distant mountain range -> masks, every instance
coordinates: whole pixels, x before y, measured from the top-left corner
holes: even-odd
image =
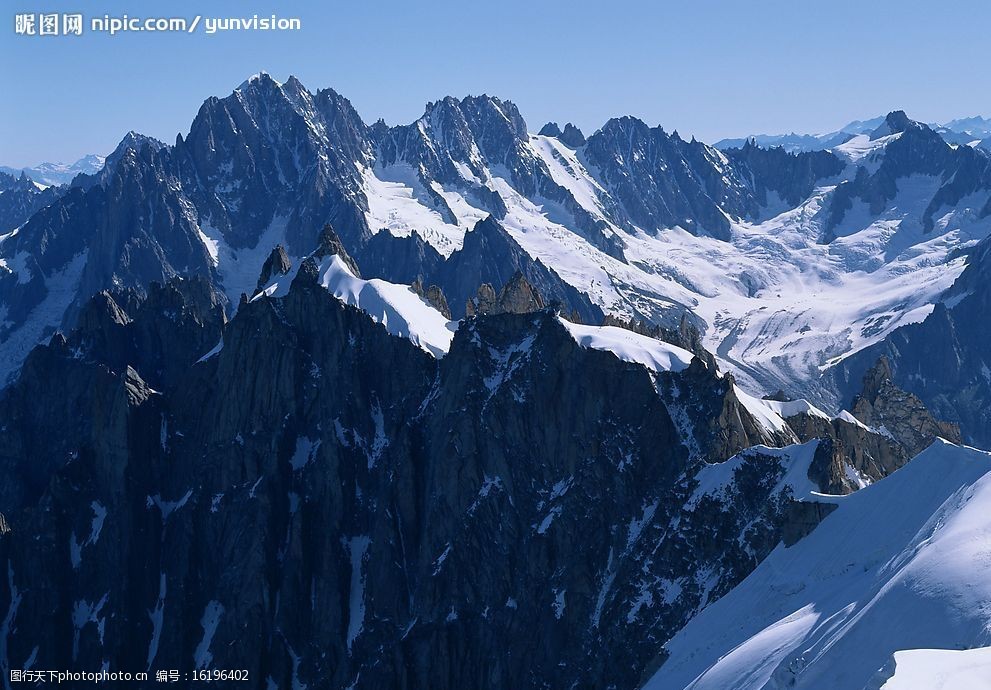
[[[92,154],[83,157],[71,164],[45,162],[28,168],[14,168],[0,165],[0,172],[18,177],[23,173],[36,182],[43,185],[50,186],[68,184],[77,174],[93,174],[99,171],[105,163],[105,157]]]
[[[779,135],[755,134],[744,137],[721,139],[713,145],[720,149],[737,148],[742,146],[749,140],[755,141],[757,145],[765,148],[782,147],[789,152],[812,151],[829,149],[844,143],[857,134],[869,133],[878,127],[884,120],[883,116],[865,120],[856,120],[833,132],[822,134],[783,134]],[[967,118],[955,119],[943,124],[932,124],[928,126],[938,133],[950,144],[978,146],[985,148],[991,147],[991,119],[976,116]]]

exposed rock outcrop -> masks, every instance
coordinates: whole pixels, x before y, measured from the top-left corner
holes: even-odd
[[[955,443],[961,443],[960,429],[958,425],[941,421],[935,418],[918,397],[901,389],[894,385],[889,361],[883,356],[866,375],[862,394],[854,400],[852,413],[870,427],[882,428],[903,446],[911,458],[929,446],[938,436]]]
[[[319,259],[332,256],[337,255],[355,277],[362,278],[360,270],[345,248],[337,234],[334,230],[332,225],[328,223],[324,225],[320,235],[317,249],[312,255],[314,258]]]
[[[466,315],[471,316],[489,314],[501,314],[505,313],[524,314],[542,310],[545,306],[545,302],[535,287],[531,285],[521,273],[517,271],[497,295],[490,284],[484,283],[479,287],[476,296],[468,301],[466,305]]]
[[[586,143],[586,138],[580,129],[576,126],[569,122],[566,125],[559,138],[564,144],[572,148],[578,148],[582,146]]]
[[[269,281],[278,276],[286,275],[291,270],[292,264],[283,246],[279,243],[272,251],[263,265],[256,287],[255,294],[261,291]]]
[[[434,284],[424,288],[422,279],[417,278],[411,286],[416,293],[430,304],[449,320],[453,318],[445,295],[442,289]]]
[[[549,122],[543,126],[539,132],[540,135],[557,138],[563,143],[571,148],[579,148],[585,144],[586,140],[581,130],[575,125],[569,122],[565,126],[563,130],[554,122]]]
[[[809,468],[809,478],[826,493],[837,494],[849,493],[891,474],[928,446],[939,436],[956,443],[960,442],[959,427],[937,420],[918,398],[900,389],[892,383],[890,365],[886,358],[881,358],[864,378],[863,389],[854,401],[852,414],[846,412],[832,419],[801,402],[785,420],[801,442],[820,439],[815,458]],[[789,401],[782,394],[768,399],[781,398],[787,410]]]

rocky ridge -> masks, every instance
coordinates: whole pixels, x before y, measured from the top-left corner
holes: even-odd
[[[21,375],[0,400],[5,511],[11,530],[0,542],[9,575],[0,593],[0,607],[13,612],[19,625],[3,629],[6,669],[32,656],[42,666],[96,669],[109,657],[153,668],[246,667],[258,684],[334,687],[476,687],[522,685],[634,688],[660,663],[659,646],[699,610],[741,580],[791,528],[797,489],[785,477],[820,441],[773,451],[798,440],[791,430],[769,428],[740,401],[733,381],[696,356],[685,370],[654,371],[576,342],[521,274],[502,291],[498,313],[480,313],[462,322],[446,355],[439,361],[327,293],[312,257],[302,261],[286,295],[245,301],[229,324],[209,281],[176,279],[150,290],[100,294],[86,305],[76,330],[32,351]],[[704,474],[723,465],[734,468],[718,498],[702,490]],[[45,588],[31,587],[30,572],[55,572]],[[336,246],[333,231],[325,228],[326,247]]]

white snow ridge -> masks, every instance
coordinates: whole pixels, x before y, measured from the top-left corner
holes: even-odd
[[[939,440],[897,472],[846,497],[830,497],[839,506],[813,532],[788,549],[781,544],[739,586],[700,613],[665,646],[670,655],[645,690],[776,690],[784,688],[819,690],[877,689],[904,690],[951,688],[978,690],[991,687],[991,658],[985,648],[991,643],[991,579],[986,575],[991,556],[991,454]]]
[[[458,322],[449,322],[443,315],[415,293],[410,286],[392,283],[379,279],[364,280],[356,277],[338,255],[321,258],[318,268],[318,282],[337,298],[345,303],[362,309],[375,321],[383,325],[391,334],[408,339],[425,351],[437,357],[442,357],[449,349]],[[278,297],[288,294],[292,278],[289,274],[272,280],[254,299],[258,299],[263,295]]]
[[[611,352],[624,361],[640,364],[655,371],[682,371],[689,366],[693,357],[692,353],[673,345],[622,328],[611,326],[590,326],[575,324],[559,317],[559,321],[581,347]]]

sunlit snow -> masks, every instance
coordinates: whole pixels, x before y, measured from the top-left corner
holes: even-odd
[[[364,280],[356,277],[337,255],[321,258],[318,268],[318,282],[341,301],[361,309],[383,326],[392,334],[408,339],[422,349],[437,357],[443,356],[449,349],[458,323],[449,321],[408,286],[391,283],[380,279]],[[288,293],[292,278],[288,275],[278,277],[268,284],[254,299],[258,299],[262,296],[282,296]]]
[[[559,322],[566,328],[576,342],[583,347],[612,352],[621,360],[640,364],[655,371],[682,371],[688,367],[693,357],[692,353],[670,344],[622,328],[610,326],[591,326],[575,324],[560,317]]]
[[[991,581],[980,564],[991,562],[991,523],[987,518],[991,500],[991,454],[938,441],[898,471],[872,485],[847,496],[828,498],[839,507],[807,536],[789,548],[779,545],[742,584],[699,614],[665,646],[670,655],[645,690],[768,690],[775,688],[838,690],[869,687],[883,661],[901,649],[962,649],[988,645],[988,621],[991,617]],[[939,685],[910,685],[923,681],[909,672],[890,688],[933,688]]]

